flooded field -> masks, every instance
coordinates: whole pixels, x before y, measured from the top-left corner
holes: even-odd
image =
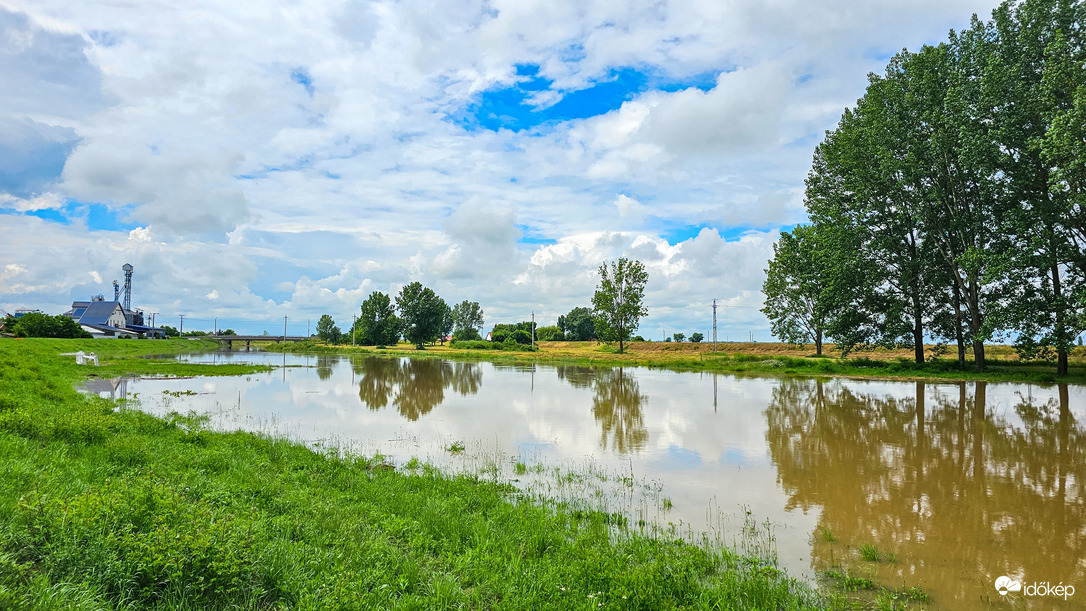
[[[675,528],[686,536],[771,549],[792,574],[827,583],[847,578],[873,580],[892,588],[922,585],[936,608],[1081,608],[1086,596],[1086,510],[1082,480],[1086,473],[1086,391],[1083,387],[754,378],[654,370],[535,365],[516,366],[423,359],[234,353],[182,356],[196,362],[250,361],[282,366],[275,371],[232,378],[100,380],[86,390],[127,400],[145,411],[207,414],[210,428],[249,430],[288,437],[315,447],[338,447],[371,455],[380,453],[401,469],[420,461],[451,471],[467,471],[516,483],[534,494],[600,506],[627,515],[633,528]],[[1023,591],[1000,596],[994,581],[1003,575],[1022,583]],[[1078,589],[1065,600],[1051,591],[1059,585]]]

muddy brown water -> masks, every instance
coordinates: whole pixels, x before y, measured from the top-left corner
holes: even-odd
[[[234,353],[180,357],[197,362],[250,361],[290,366],[266,373],[220,378],[118,380],[90,391],[127,399],[149,413],[207,413],[211,428],[249,430],[284,436],[318,447],[341,447],[371,455],[379,453],[401,468],[413,458],[453,471],[473,471],[520,483],[535,494],[569,500],[580,499],[628,516],[634,528],[674,528],[688,536],[773,551],[790,574],[825,584],[827,569],[867,578],[891,588],[921,585],[938,609],[1037,608],[1086,608],[1086,387],[991,383],[941,383],[741,377],[644,369],[538,365],[514,366],[423,359]],[[994,583],[1003,575],[1023,585],[1022,591],[1000,595]],[[862,545],[874,546],[879,562],[861,558]],[[1076,589],[1066,600],[1052,591],[1060,585]]]

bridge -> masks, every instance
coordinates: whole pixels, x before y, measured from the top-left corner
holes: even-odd
[[[282,336],[260,335],[218,335],[212,334],[205,337],[217,340],[221,342],[225,342],[228,348],[232,348],[233,341],[244,341],[246,349],[250,349],[250,342],[272,342],[276,343],[283,342],[298,342],[313,339],[307,336]]]

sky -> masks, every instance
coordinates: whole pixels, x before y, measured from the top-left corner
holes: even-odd
[[[479,301],[489,326],[530,319],[547,326],[574,307],[589,305],[601,264],[625,257],[643,261],[649,274],[639,335],[658,340],[675,332],[711,334],[714,298],[719,339],[772,341],[760,291],[778,234],[806,221],[802,193],[814,148],[895,52],[945,41],[949,30],[966,28],[973,13],[987,19],[996,3],[990,0],[726,0],[632,1],[535,0],[374,2],[335,0],[281,2],[0,0],[0,309],[37,308],[55,315],[98,293],[109,299],[124,262],[134,265],[132,305],[156,316],[155,323],[195,329],[282,333],[303,334],[325,313],[346,329],[365,298],[376,290],[391,294],[418,280],[450,303]]]

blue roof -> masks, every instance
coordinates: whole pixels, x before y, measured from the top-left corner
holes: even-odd
[[[120,307],[118,302],[94,301],[89,304],[84,313],[80,316],[78,320],[81,324],[94,325],[107,325],[109,317],[116,309]]]

